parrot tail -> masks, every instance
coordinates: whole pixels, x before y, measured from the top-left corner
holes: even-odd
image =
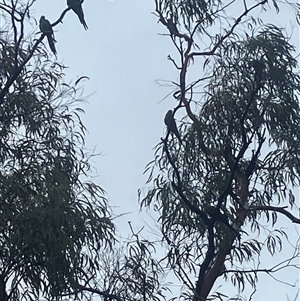
[[[80,18],[79,19],[85,30],[89,29],[88,28],[87,24],[86,23],[83,15],[82,15],[78,17]]]
[[[55,54],[57,53],[55,46],[53,37],[51,35],[47,35],[47,39],[48,39],[49,46],[52,52]]]
[[[83,25],[86,31],[88,28],[88,27],[85,21],[84,21]]]
[[[81,4],[80,5],[76,5],[72,6],[72,10],[76,13],[80,22],[83,26],[86,31],[88,28],[87,24],[86,23],[84,18],[84,14],[82,9]]]

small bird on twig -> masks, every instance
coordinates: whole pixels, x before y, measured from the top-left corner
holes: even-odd
[[[174,111],[170,110],[166,113],[164,120],[165,125],[166,124],[168,131],[169,131],[175,134],[181,144],[182,142],[179,131],[178,130],[175,119],[174,120],[173,112]]]

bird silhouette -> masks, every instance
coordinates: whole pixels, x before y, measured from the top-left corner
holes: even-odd
[[[82,7],[83,0],[67,0],[67,4],[77,15],[79,19],[85,30],[89,29],[85,21],[84,16],[83,10]]]
[[[55,45],[54,43],[56,42],[54,36],[53,30],[51,25],[49,21],[44,17],[46,16],[41,16],[39,23],[39,26],[42,33],[45,34],[48,40],[49,46],[52,52],[55,54],[57,53],[56,50]]]
[[[171,110],[170,110],[166,113],[164,120],[165,123],[169,131],[175,134],[175,135],[182,144],[182,142],[177,126],[173,115],[173,111]]]

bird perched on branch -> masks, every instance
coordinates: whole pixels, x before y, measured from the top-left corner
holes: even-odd
[[[67,0],[67,4],[77,15],[81,23],[84,27],[85,30],[89,29],[85,21],[84,16],[84,15],[82,7],[83,0]]]
[[[176,36],[180,36],[180,34],[178,30],[177,26],[173,21],[172,19],[167,19],[167,26],[171,34],[172,35]]]
[[[56,50],[55,45],[54,43],[56,42],[54,38],[54,35],[52,27],[50,23],[45,17],[46,16],[41,16],[39,23],[39,26],[42,33],[45,34],[48,40],[49,46],[52,52],[55,54],[57,53]]]
[[[173,115],[173,111],[171,110],[169,110],[166,114],[164,120],[165,123],[169,131],[175,134],[181,144],[182,142],[177,126]]]
[[[250,64],[253,68],[255,72],[255,82],[258,84],[260,84],[260,82],[262,79],[263,72],[266,67],[264,62],[259,60],[253,60]]]

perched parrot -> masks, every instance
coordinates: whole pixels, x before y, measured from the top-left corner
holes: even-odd
[[[167,19],[167,22],[168,28],[171,34],[175,35],[176,36],[180,36],[180,34],[176,25],[172,20],[173,19]]]
[[[55,42],[54,35],[52,27],[50,23],[45,17],[46,16],[41,16],[39,23],[39,25],[41,32],[47,36],[48,41],[50,48],[55,55],[57,53],[56,50],[54,42]]]
[[[67,4],[77,15],[82,25],[83,25],[86,31],[88,29],[88,27],[85,21],[84,16],[83,10],[82,8],[82,4],[83,0],[67,0]]]
[[[254,60],[251,62],[251,66],[254,68],[255,74],[255,81],[256,83],[260,83],[260,80],[261,82],[263,72],[266,66],[265,66],[264,62],[258,60]]]
[[[165,123],[169,131],[175,134],[175,135],[182,144],[182,142],[177,126],[173,115],[173,111],[171,110],[170,110],[166,113],[164,120]]]

